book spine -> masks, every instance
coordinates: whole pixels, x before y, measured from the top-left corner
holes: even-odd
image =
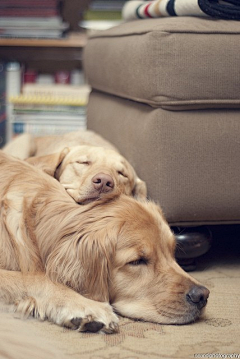
[[[5,145],[6,141],[6,67],[4,62],[0,62],[0,148]]]
[[[29,133],[33,135],[41,136],[48,135],[62,135],[67,133],[70,132],[81,130],[86,130],[86,123],[84,122],[77,124],[68,124],[60,125],[48,123],[37,124],[33,123],[14,123],[13,126],[13,137],[22,133]]]
[[[6,71],[6,93],[7,101],[13,96],[17,96],[20,94],[21,90],[21,77],[22,79],[21,67],[19,63],[17,62],[11,62],[7,64]]]
[[[13,8],[0,8],[0,17],[52,17],[57,16],[59,15],[59,11],[57,9],[47,8],[24,8],[17,8],[19,9]]]
[[[55,98],[74,99],[82,99],[82,100],[87,102],[90,91],[90,87],[87,85],[83,85],[77,86],[66,84],[41,85],[37,84],[25,84],[22,88],[22,92],[24,95],[35,96],[47,96]]]
[[[20,94],[21,90],[21,83],[22,73],[20,64],[17,62],[11,62],[6,65],[6,109],[7,113],[6,132],[6,141],[8,142],[12,137],[12,128],[11,123],[12,109],[12,105],[9,101],[12,96],[17,96]]]
[[[1,81],[2,85],[1,89],[3,90],[6,101],[6,112],[7,116],[6,127],[6,142],[10,141],[12,138],[21,133],[29,133],[35,135],[63,134],[81,129],[86,131],[86,106],[90,89],[87,85],[74,86],[69,84],[65,85],[59,84],[53,85],[29,84],[22,85],[23,74],[22,73],[22,68],[19,63],[13,62],[5,64],[5,82]],[[24,85],[28,93],[22,93]],[[43,92],[39,95],[39,90]],[[37,94],[33,95],[36,90]]]
[[[21,2],[18,0],[1,0],[0,4],[0,8],[27,8],[31,7],[38,8],[57,8],[59,4],[59,0],[21,0]]]

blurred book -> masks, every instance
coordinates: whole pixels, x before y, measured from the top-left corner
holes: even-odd
[[[18,37],[29,38],[58,38],[63,36],[69,27],[69,24],[63,21],[60,10],[61,1],[57,0],[8,0],[10,1],[2,0],[0,2],[0,37],[13,37],[20,38]]]
[[[122,22],[122,15],[121,11],[125,1],[119,0],[104,0],[106,1],[99,0],[95,0],[90,3],[88,10],[84,14],[83,22],[82,20],[78,25],[90,31],[101,30],[105,30],[111,27],[116,26]]]
[[[10,119],[11,127],[11,137],[21,133],[30,133],[35,135],[58,134],[64,134],[64,133],[81,129],[86,129],[86,106],[81,105],[81,106],[62,105],[58,104],[54,105],[42,104],[42,105],[30,103],[22,103],[24,104],[13,103]]]
[[[58,7],[59,3],[59,0],[1,0],[0,3],[0,9],[8,9],[10,10],[14,8],[15,10],[18,6],[20,8],[24,8],[29,9],[30,7],[46,9],[50,8],[50,9]]]
[[[36,26],[44,28],[45,27],[54,28],[59,26],[62,24],[62,20],[60,16],[55,16],[57,17],[49,17],[51,18],[45,17],[0,17],[0,27],[21,27]]]
[[[50,76],[55,83],[37,82],[43,74],[39,73],[33,69],[25,69],[19,62],[9,62],[0,67],[0,90],[1,100],[0,104],[2,109],[4,103],[4,113],[0,112],[1,118],[5,119],[4,128],[7,142],[11,140],[14,136],[24,132],[36,135],[56,134],[60,134],[81,129],[86,129],[86,110],[90,91],[90,87],[84,83],[84,78],[81,70],[77,69],[70,72],[66,71],[57,71],[51,74],[45,74],[45,76]],[[0,131],[3,126],[0,120]],[[0,133],[0,142],[1,140],[1,131]]]
[[[0,147],[4,146],[4,145],[6,142],[6,120],[7,116],[6,111],[6,66],[4,62],[0,62]]]
[[[53,135],[64,134],[68,132],[80,130],[86,130],[86,123],[85,116],[63,116],[62,118],[58,116],[52,116],[52,117],[47,114],[44,116],[35,115],[31,116],[25,115],[19,116],[15,115],[12,122],[13,128],[13,137],[22,133],[30,133],[34,135],[42,136],[47,135]]]
[[[68,24],[64,23],[57,24],[55,25],[47,22],[43,27],[43,25],[33,24],[26,25],[26,21],[22,26],[20,25],[8,25],[4,26],[0,24],[0,37],[29,38],[58,38],[62,37],[65,32],[68,28]]]
[[[119,0],[104,0],[106,1],[98,0],[92,0],[90,4],[88,9],[84,14],[84,19],[87,20],[121,20],[121,11],[125,1]]]
[[[46,96],[53,101],[56,97],[56,100],[60,100],[65,101],[69,100],[74,101],[79,101],[85,104],[87,104],[90,91],[90,87],[87,85],[83,85],[77,86],[66,84],[54,84],[44,85],[35,83],[33,84],[24,84],[22,87],[22,94],[28,96],[26,95]],[[24,101],[24,95],[21,99]]]
[[[90,87],[86,85],[77,86],[62,84],[43,85],[34,83],[35,84],[27,84],[23,85],[21,95],[10,97],[9,101],[12,107],[10,118],[11,128],[12,132],[11,137],[24,132],[36,135],[57,134],[64,134],[64,133],[81,129],[86,130],[86,108],[90,91]]]

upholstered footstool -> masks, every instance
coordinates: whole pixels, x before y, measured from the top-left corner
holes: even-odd
[[[121,153],[132,163],[138,174],[147,184],[149,197],[159,202],[169,223],[174,229],[220,224],[235,224],[240,222],[240,73],[239,60],[240,22],[208,19],[193,17],[172,17],[158,19],[138,20],[122,24],[112,29],[96,33],[91,36],[84,51],[84,65],[85,73],[92,90],[89,101],[87,118],[88,128],[96,131],[117,146]]]

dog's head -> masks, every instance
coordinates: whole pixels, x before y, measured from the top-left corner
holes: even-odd
[[[146,183],[139,179],[130,163],[125,158],[115,151],[101,147],[85,146],[76,146],[65,150],[60,153],[41,157],[34,157],[27,160],[30,163],[41,168],[46,172],[55,177],[63,186],[71,197],[79,204],[84,204],[106,197],[112,198],[120,193],[122,193],[140,198],[146,198]]]
[[[75,216],[73,227],[78,226],[79,230],[70,238],[65,236],[59,248],[47,259],[47,272],[49,276],[61,281],[89,298],[100,301],[109,301],[118,313],[128,317],[166,324],[185,324],[196,320],[200,315],[207,302],[209,291],[179,267],[174,258],[175,246],[175,238],[163,216],[160,208],[154,203],[145,201],[141,202],[127,196],[121,196],[103,204],[99,203],[91,207],[86,213],[82,212],[78,224]]]
[[[110,301],[117,312],[125,316],[166,324],[183,324],[192,322],[198,318],[206,304],[209,293],[208,289],[204,287],[180,268],[175,259],[175,251],[176,241],[174,236],[163,216],[161,209],[152,202],[138,203],[130,203],[128,200],[130,206],[125,216],[121,210],[115,216],[122,216],[122,221],[118,237],[111,280],[109,281],[110,287]]]

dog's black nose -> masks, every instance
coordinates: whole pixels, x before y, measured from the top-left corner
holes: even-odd
[[[207,304],[207,300],[209,296],[209,291],[206,287],[202,286],[196,286],[193,286],[186,296],[189,303],[197,305],[198,308],[201,309]]]
[[[114,187],[114,182],[111,176],[107,174],[103,173],[99,173],[92,178],[93,187],[97,190],[103,192],[111,192]]]

